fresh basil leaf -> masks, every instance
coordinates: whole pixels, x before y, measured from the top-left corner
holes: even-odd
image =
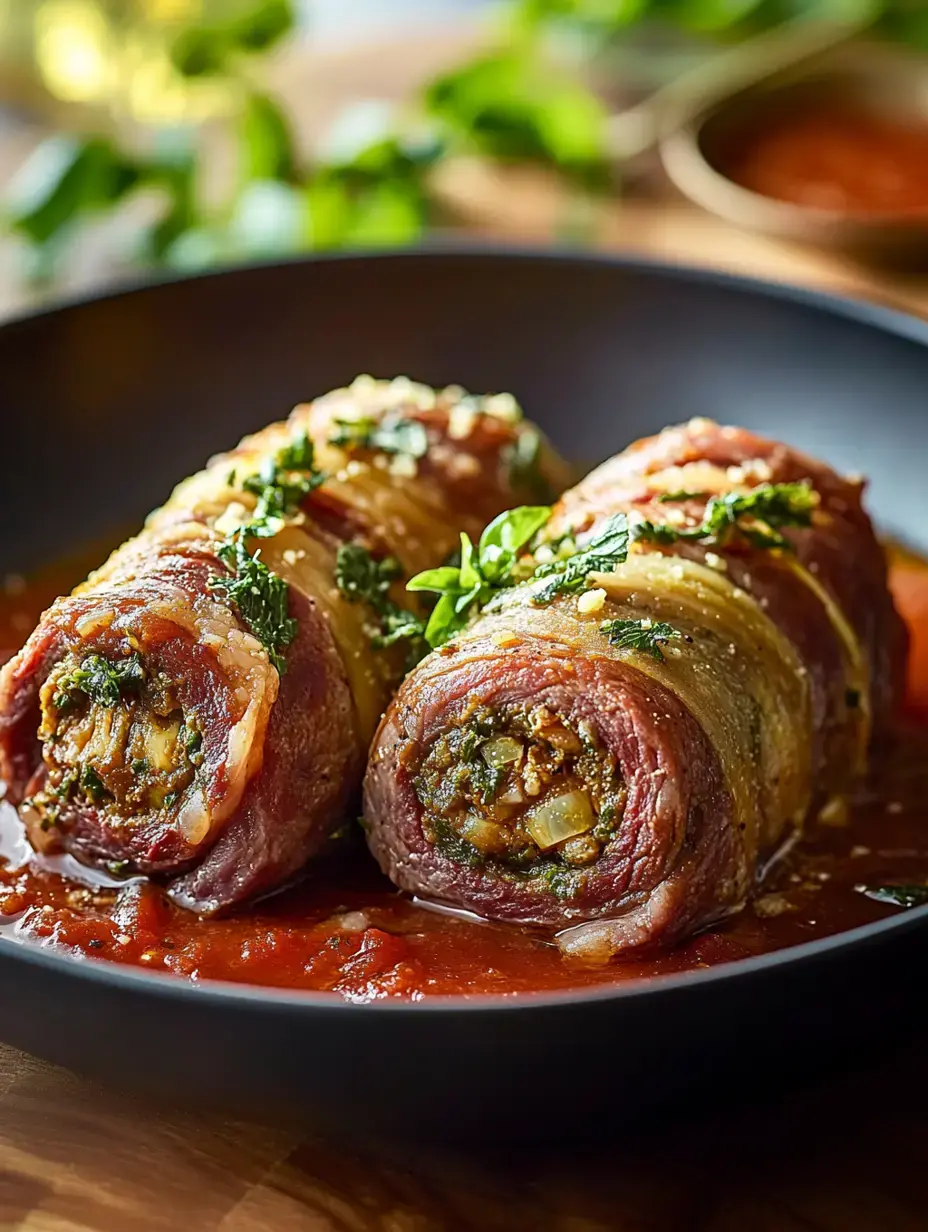
[[[444,566],[421,572],[410,579],[406,586],[407,591],[433,591],[439,593],[443,593],[453,588],[458,589],[460,577],[460,569],[452,566]]]
[[[551,506],[521,506],[503,513],[491,521],[482,534],[479,543],[479,555],[482,560],[490,547],[496,547],[509,554],[515,554],[525,547],[536,533],[547,523],[551,515]]]

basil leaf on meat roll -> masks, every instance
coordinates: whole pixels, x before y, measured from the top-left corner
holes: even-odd
[[[902,683],[907,638],[887,589],[884,556],[861,502],[862,485],[791,449],[743,430],[696,420],[637,443],[599,468],[562,498],[531,545],[501,576],[483,578],[479,615],[429,622],[434,650],[403,683],[376,736],[366,781],[365,818],[369,844],[384,871],[404,890],[494,919],[552,928],[564,952],[597,963],[636,946],[667,946],[743,907],[769,863],[818,807],[839,808],[865,769],[873,738],[885,730]],[[455,576],[425,576],[424,586],[452,597],[463,589]]]

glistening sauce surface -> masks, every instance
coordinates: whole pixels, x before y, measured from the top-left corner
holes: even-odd
[[[719,162],[722,172],[738,184],[765,196],[810,207],[855,215],[908,215],[928,212],[928,125],[920,121],[911,123],[841,104],[810,104],[801,110],[788,107],[758,118]]]
[[[0,801],[0,938],[172,973],[193,980],[212,979],[329,992],[359,1002],[388,997],[418,998],[444,994],[512,994],[595,985],[709,966],[794,945],[897,914],[901,908],[869,898],[855,886],[928,883],[928,566],[910,558],[895,560],[891,583],[914,635],[905,731],[849,816],[811,825],[806,837],[770,878],[761,897],[739,916],[669,953],[593,969],[569,964],[544,935],[463,918],[414,903],[391,888],[361,848],[315,872],[309,880],[231,919],[204,921],[174,907],[156,887],[140,879],[122,882],[92,874],[68,857],[41,859],[26,846],[14,809]],[[40,577],[27,587],[13,579],[0,594],[0,662],[7,658],[34,626],[42,607],[83,575],[79,563]]]

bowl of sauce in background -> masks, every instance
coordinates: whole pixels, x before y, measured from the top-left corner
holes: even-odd
[[[688,123],[668,126],[660,147],[665,169],[679,190],[704,208],[740,226],[783,238],[847,250],[881,259],[928,263],[928,59],[896,48],[865,44],[843,47],[802,66],[756,84],[720,100],[708,100]]]

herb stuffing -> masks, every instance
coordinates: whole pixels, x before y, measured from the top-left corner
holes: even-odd
[[[524,579],[519,576],[519,556],[549,518],[552,510],[546,506],[522,506],[501,514],[486,527],[476,547],[466,534],[461,534],[461,557],[459,565],[447,565],[419,573],[408,582],[407,589],[412,592],[431,592],[439,596],[425,629],[424,637],[432,648],[444,644],[468,624],[473,614],[483,607],[498,593]]]
[[[603,622],[600,627],[602,633],[606,635],[610,645],[642,652],[657,660],[662,660],[664,656],[661,648],[673,639],[680,639],[682,635],[669,624],[664,622],[656,622],[646,619],[616,619]]]
[[[123,660],[111,661],[98,654],[91,654],[85,657],[80,666],[60,678],[53,699],[53,705],[58,712],[66,711],[75,705],[80,693],[106,708],[116,707],[125,692],[137,689],[145,678],[145,670],[141,657],[136,651]]]

